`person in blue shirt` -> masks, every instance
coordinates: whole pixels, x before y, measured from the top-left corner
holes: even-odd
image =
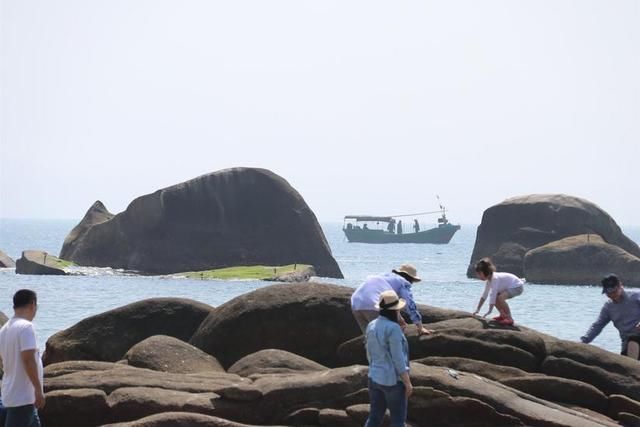
[[[378,305],[379,317],[369,323],[366,330],[365,337],[366,352],[369,363],[368,384],[370,400],[370,414],[364,427],[377,427],[382,425],[386,408],[390,410],[391,427],[404,427],[407,415],[407,400],[414,390],[409,375],[409,356],[408,343],[398,322],[398,312],[407,304],[392,289],[381,292]]]

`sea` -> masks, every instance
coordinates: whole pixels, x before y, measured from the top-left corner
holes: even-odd
[[[117,270],[98,268],[78,268],[78,275],[62,276],[41,276],[17,275],[13,269],[0,269],[0,310],[10,317],[13,312],[11,298],[15,290],[28,287],[38,292],[38,311],[35,322],[41,350],[50,336],[90,316],[143,299],[155,297],[180,297],[194,299],[213,306],[218,306],[240,295],[273,284],[269,282],[244,280],[196,280],[181,278],[129,275]],[[378,245],[347,242],[343,235],[341,223],[321,223],[333,254],[344,275],[344,279],[318,278],[317,281],[356,287],[369,275],[389,271],[403,263],[415,264],[422,281],[412,287],[416,302],[439,307],[473,312],[484,287],[483,282],[465,277],[475,241],[477,225],[463,225],[448,245],[410,244],[390,244]],[[527,283],[523,295],[509,301],[516,323],[564,339],[577,341],[597,317],[606,298],[597,284],[574,286]],[[57,255],[67,234],[80,220],[0,219],[0,249],[16,260],[24,249],[38,249]],[[592,344],[611,351],[620,352],[620,340],[616,329],[610,323]],[[625,234],[636,242],[640,242],[640,227],[622,227]]]

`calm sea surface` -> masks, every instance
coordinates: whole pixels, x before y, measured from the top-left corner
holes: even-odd
[[[239,295],[270,284],[257,281],[203,281],[155,277],[124,276],[108,269],[87,269],[85,276],[34,276],[16,275],[12,269],[0,269],[0,310],[11,316],[11,297],[16,290],[25,287],[36,290],[39,296],[39,311],[36,320],[40,346],[44,349],[44,344],[49,336],[89,316],[142,299],[153,297],[186,297],[217,306]],[[418,302],[441,307],[473,311],[483,288],[482,282],[466,278],[465,274],[475,239],[476,225],[464,225],[448,245],[389,244],[385,245],[373,245],[349,243],[344,239],[340,223],[324,223],[323,227],[332,250],[345,276],[345,280],[327,279],[323,281],[356,287],[368,274],[388,271],[404,262],[415,264],[424,282],[414,286],[414,295]],[[510,301],[515,322],[564,339],[577,340],[595,319],[606,299],[595,286],[574,286],[540,285],[528,283],[522,296]],[[0,219],[0,249],[16,260],[24,249],[41,249],[53,254],[58,254],[65,237],[78,220],[14,220]],[[616,329],[609,325],[593,344],[612,351],[619,351],[619,340]],[[622,227],[626,235],[640,243],[640,227]]]

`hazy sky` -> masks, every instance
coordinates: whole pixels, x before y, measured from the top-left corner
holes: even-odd
[[[338,220],[351,213],[391,214],[436,209],[435,193],[440,195],[455,222],[479,223],[484,209],[510,196],[538,192],[561,192],[588,198],[609,212],[622,225],[640,225],[640,195],[637,169],[640,158],[640,3],[636,1],[357,1],[116,1],[35,1],[1,0],[0,218],[80,218],[95,200],[102,200],[113,213],[121,212],[133,198],[205,173],[233,166],[260,166],[284,176],[303,196],[321,221]]]

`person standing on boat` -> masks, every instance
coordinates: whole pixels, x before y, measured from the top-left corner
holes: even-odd
[[[494,305],[498,310],[500,315],[493,318],[496,322],[505,325],[513,325],[514,322],[510,310],[509,306],[506,300],[521,295],[523,291],[524,280],[510,273],[500,272],[496,272],[496,268],[488,258],[479,261],[475,267],[475,271],[478,278],[486,281],[485,290],[479,301],[477,308],[473,315],[477,315],[489,295],[490,307],[483,317],[485,317],[492,312]]]
[[[411,320],[416,326],[419,335],[432,333],[422,325],[422,317],[413,298],[411,287],[413,283],[417,283],[422,280],[417,276],[417,271],[415,267],[409,264],[404,264],[388,273],[369,276],[355,291],[351,298],[351,306],[354,317],[360,328],[363,333],[370,322],[379,316],[378,310],[376,306],[383,291],[394,290],[406,303],[404,310],[409,316]],[[401,315],[398,322],[404,327],[407,325]]]
[[[391,219],[388,224],[387,229],[388,232],[391,233],[395,233],[395,220],[393,219]]]
[[[402,220],[399,220],[397,226],[397,234],[402,234],[403,230],[402,229]]]
[[[420,227],[419,223],[417,219],[414,219],[414,226],[413,226],[415,233],[418,233],[420,231]]]

